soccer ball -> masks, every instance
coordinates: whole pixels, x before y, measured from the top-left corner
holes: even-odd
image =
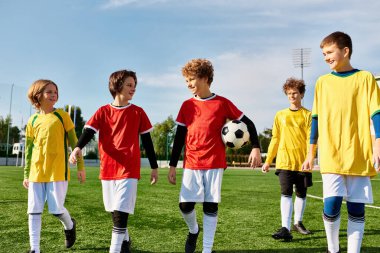
[[[227,147],[234,149],[238,149],[242,147],[248,142],[249,138],[249,133],[247,127],[247,126],[244,122],[237,120],[233,120],[228,122],[222,127],[221,135],[223,141]]]

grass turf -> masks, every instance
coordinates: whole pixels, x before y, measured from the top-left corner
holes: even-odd
[[[264,175],[258,170],[227,169],[223,177],[222,200],[219,206],[219,220],[213,249],[219,252],[243,253],[296,252],[326,252],[326,240],[321,215],[323,201],[309,197],[304,218],[304,225],[314,233],[306,236],[295,233],[293,241],[286,243],[272,239],[271,234],[281,226],[279,182],[273,172]],[[178,209],[178,197],[181,179],[181,169],[178,170],[177,185],[170,185],[166,180],[167,169],[161,169],[158,185],[150,186],[149,181],[150,169],[142,169],[142,178],[139,183],[135,214],[130,216],[128,226],[132,241],[132,252],[182,252],[188,231]],[[104,211],[101,193],[101,185],[98,178],[99,168],[87,167],[87,183],[80,185],[75,178],[76,171],[72,169],[72,179],[66,199],[66,207],[77,222],[77,243],[69,250],[64,249],[64,237],[61,223],[45,209],[42,218],[41,249],[44,253],[73,251],[74,252],[108,252],[111,236],[112,223],[110,214]],[[22,186],[23,171],[20,167],[0,167],[0,252],[25,252],[29,247],[27,207],[27,192]],[[366,207],[366,226],[362,252],[380,252],[380,229],[379,225],[380,209]],[[344,253],[346,251],[346,235],[347,213],[343,205],[340,243]],[[321,176],[317,171],[313,174],[314,186],[309,189],[308,194],[321,197]],[[376,177],[372,182],[375,202],[373,206],[380,206],[380,183]],[[202,228],[202,205],[196,205],[198,220]],[[198,242],[197,252],[201,252],[202,238],[201,232]]]

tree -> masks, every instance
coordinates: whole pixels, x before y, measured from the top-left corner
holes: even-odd
[[[265,128],[263,132],[259,134],[259,141],[261,146],[261,150],[263,153],[267,153],[268,149],[272,136],[272,129],[269,128]]]
[[[151,133],[152,138],[156,154],[157,154],[158,159],[168,159],[170,155],[172,144],[174,138],[175,132],[175,127],[176,125],[174,121],[172,116],[170,115],[167,119],[160,123],[156,123],[152,132]]]
[[[11,126],[9,133],[9,143],[11,144],[19,142],[20,138],[20,129],[16,126],[11,127],[12,122],[11,117],[8,115],[4,120],[4,118],[0,116],[0,143],[7,143],[8,131],[8,126]]]
[[[82,115],[80,107],[72,105],[71,108],[69,105],[65,105],[64,108],[65,111],[69,113],[72,120],[75,124],[75,131],[78,138],[82,133],[85,123],[86,123],[83,118]],[[70,113],[69,110],[69,106],[70,108]],[[74,117],[75,115],[75,119],[74,121]]]

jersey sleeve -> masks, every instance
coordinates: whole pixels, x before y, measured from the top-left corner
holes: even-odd
[[[151,123],[147,115],[143,109],[142,108],[140,113],[141,117],[139,129],[139,133],[141,134],[144,134],[149,132],[152,131],[153,128]]]
[[[100,128],[100,126],[102,122],[102,107],[96,111],[94,115],[91,116],[91,117],[86,123],[84,127],[86,128],[90,128],[94,130],[96,132],[98,132]]]
[[[318,116],[318,104],[319,100],[318,102],[319,97],[318,96],[320,83],[320,79],[318,79],[318,81],[316,83],[314,92],[314,96],[312,110],[312,117]]]
[[[276,114],[272,130],[272,136],[268,149],[267,153],[267,157],[265,163],[271,164],[274,158],[276,157],[280,140],[280,128],[278,120],[278,114]]]
[[[225,104],[227,116],[229,119],[233,120],[237,119],[240,120],[243,116],[244,115],[230,100],[226,99],[226,103]]]
[[[177,124],[182,126],[187,127],[188,123],[186,121],[186,117],[185,115],[189,114],[185,112],[187,111],[186,109],[187,107],[185,102],[184,102],[181,107],[177,116],[176,121]]]
[[[68,132],[74,128],[75,127],[73,121],[71,119],[70,115],[66,112],[62,110],[61,112],[60,110],[60,115],[62,116],[63,122],[64,127],[66,132]]]
[[[373,75],[371,74],[370,73],[369,84],[369,105],[370,113],[371,117],[380,112],[380,90],[378,85]]]

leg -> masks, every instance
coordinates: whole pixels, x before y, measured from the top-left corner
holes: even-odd
[[[291,171],[282,170],[278,170],[278,174],[281,188],[281,219],[282,227],[284,227],[288,230],[290,231],[292,214],[293,210],[292,196],[293,192],[293,176]]]
[[[30,249],[36,253],[40,253],[40,241],[41,225],[42,221],[41,220],[41,213],[30,213],[29,216],[29,229],[30,245]]]
[[[310,231],[306,229],[302,221],[303,221],[303,217],[306,205],[307,188],[305,185],[305,177],[304,173],[297,173],[296,187],[296,196],[294,204],[294,225],[293,227],[295,231],[297,231],[302,234],[306,235],[311,233]]]
[[[323,218],[328,246],[328,250],[332,253],[339,252],[339,240],[340,218],[340,211],[343,198],[344,197],[329,197],[324,199],[324,203]]]
[[[112,235],[110,250],[110,253],[120,253],[125,236],[127,225],[128,217],[128,213],[123,212],[115,210],[112,215],[113,224]]]
[[[355,253],[360,252],[363,237],[365,224],[365,207],[364,203],[360,203],[348,202],[347,200],[348,222],[347,228],[348,244],[348,248],[347,252],[350,253]]]
[[[211,253],[214,241],[215,234],[217,225],[218,216],[218,203],[207,202],[203,202],[203,210],[204,214],[203,219],[203,253]]]
[[[191,253],[195,252],[197,240],[200,230],[199,232],[199,227],[197,223],[196,217],[196,213],[194,208],[195,206],[195,202],[181,202],[179,205],[180,210],[183,217],[189,229],[189,231],[185,245],[185,253]]]

